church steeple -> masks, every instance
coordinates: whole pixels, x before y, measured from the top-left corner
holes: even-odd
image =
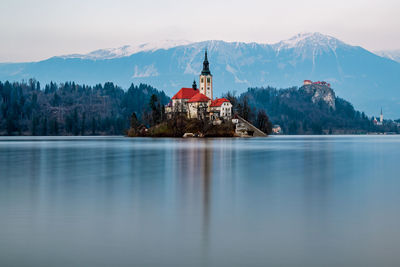
[[[207,54],[207,48],[205,51],[205,55],[203,63],[203,69],[200,75],[200,80],[199,85],[200,93],[205,95],[211,99],[213,99],[213,87],[212,82],[213,78],[209,68],[209,64]]]
[[[203,63],[203,69],[201,73],[203,75],[211,75],[211,73],[209,69],[209,64],[207,54],[207,48],[205,51],[205,57]]]
[[[193,89],[196,90],[197,90],[197,85],[195,80],[194,79],[192,86]]]

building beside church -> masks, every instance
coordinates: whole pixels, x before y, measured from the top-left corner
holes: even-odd
[[[213,77],[210,71],[208,62],[207,51],[205,51],[205,57],[203,63],[203,68],[199,77],[199,88],[197,88],[197,84],[194,80],[191,88],[182,88],[173,96],[171,101],[165,108],[168,117],[172,117],[172,115],[177,114],[185,115],[189,118],[217,120],[222,119],[230,119],[232,116],[232,105],[228,99],[224,98],[219,98],[213,99]]]

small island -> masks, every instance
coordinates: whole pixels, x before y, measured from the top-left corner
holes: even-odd
[[[128,132],[128,137],[254,137],[266,137],[271,130],[271,125],[266,114],[263,118],[263,131],[259,129],[249,122],[238,115],[233,113],[231,101],[225,97],[213,99],[213,77],[210,71],[207,50],[205,50],[203,68],[199,77],[199,89],[195,80],[194,80],[191,88],[182,88],[174,95],[169,103],[161,108],[156,105],[157,100],[155,94],[150,100],[150,106],[152,110],[152,117],[153,125],[149,129],[144,125],[139,124],[135,113],[131,118],[131,126]]]

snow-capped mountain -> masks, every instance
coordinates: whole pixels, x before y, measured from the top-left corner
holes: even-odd
[[[313,51],[316,49],[331,50],[335,51],[338,46],[346,45],[343,42],[333,37],[319,33],[301,33],[287,40],[284,40],[278,43],[273,45],[274,49],[278,52],[283,49],[295,49],[298,51],[302,51],[309,50]]]
[[[379,56],[387,58],[395,61],[400,63],[400,49],[396,50],[387,50],[375,51],[375,54],[379,55]]]
[[[178,46],[190,44],[190,42],[186,40],[164,40],[166,41],[147,43],[133,46],[131,45],[126,45],[121,47],[115,48],[99,49],[86,54],[75,54],[63,55],[59,57],[66,59],[71,58],[88,59],[97,60],[117,58],[129,56],[136,53],[147,51],[153,51],[161,49],[167,49]]]
[[[43,84],[50,81],[63,82],[72,80],[79,83],[94,84],[111,81],[125,88],[132,83],[147,83],[171,95],[181,87],[190,86],[200,73],[205,50],[207,47],[211,71],[214,76],[214,95],[219,96],[229,90],[239,93],[250,87],[272,86],[282,88],[293,86],[300,86],[305,79],[329,81],[337,95],[353,103],[357,109],[364,111],[368,114],[376,114],[383,107],[386,117],[400,118],[400,90],[397,79],[400,75],[400,63],[379,56],[357,46],[351,46],[333,37],[317,33],[304,33],[274,44],[247,43],[239,42],[209,41],[191,43],[171,42],[133,46],[127,46],[115,49],[98,50],[85,55],[72,55],[52,58],[37,62],[28,63],[0,64],[0,80],[8,80],[17,81],[23,79],[35,78]]]

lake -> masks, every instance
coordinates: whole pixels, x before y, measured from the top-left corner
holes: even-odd
[[[112,137],[0,137],[0,266],[279,266],[400,266],[400,136],[275,136],[268,138],[234,139],[159,139]]]

